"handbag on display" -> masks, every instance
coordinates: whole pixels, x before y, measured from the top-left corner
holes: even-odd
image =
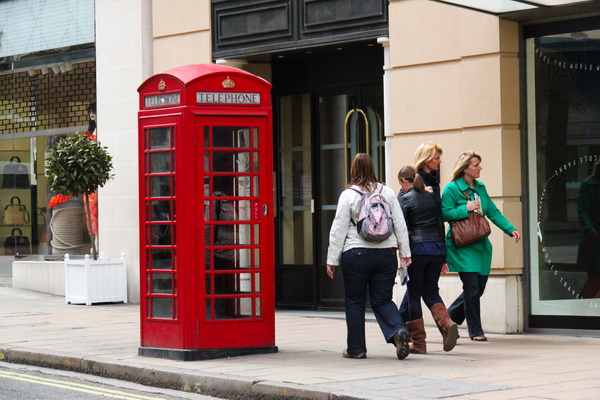
[[[448,221],[451,229],[451,236],[455,245],[458,247],[463,247],[478,241],[490,235],[491,229],[486,217],[482,213],[475,211],[470,211],[468,217],[464,219],[453,221]],[[468,201],[471,200],[469,195],[465,191],[461,192],[464,194]]]
[[[31,254],[30,240],[27,236],[23,236],[22,232],[20,228],[13,228],[10,236],[4,240],[4,255],[29,254]]]
[[[4,210],[3,215],[4,224],[9,225],[24,225],[30,222],[30,216],[25,205],[21,203],[21,199],[17,196],[13,196],[10,201],[10,204],[7,205]]]
[[[5,165],[3,169],[3,173],[2,188],[30,188],[29,176],[29,172],[27,166],[23,164],[18,156],[11,156],[9,164]]]

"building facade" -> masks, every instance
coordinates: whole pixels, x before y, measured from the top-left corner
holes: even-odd
[[[96,98],[96,74],[94,36],[94,1],[47,1],[29,0],[25,1],[5,1],[0,3],[0,170],[2,177],[0,192],[0,203],[3,213],[0,223],[0,269],[3,275],[10,274],[11,264],[17,254],[47,254],[52,251],[49,247],[49,200],[53,197],[44,174],[44,155],[60,135],[87,132],[91,127],[90,112]],[[89,243],[82,228],[76,235],[77,246]]]
[[[415,147],[431,139],[443,146],[442,185],[447,184],[457,154],[474,148],[483,156],[482,180],[499,209],[523,234],[524,240],[518,244],[495,229],[490,237],[494,247],[491,276],[482,303],[483,325],[487,331],[512,333],[536,329],[600,330],[599,280],[593,264],[582,258],[582,231],[578,215],[579,188],[600,156],[600,140],[597,133],[596,87],[600,73],[600,7],[595,1],[509,13],[476,10],[431,0],[95,0],[95,75],[99,139],[114,156],[115,179],[99,192],[100,250],[111,256],[127,253],[130,301],[139,301],[137,157],[137,88],[148,76],[182,65],[216,62],[238,67],[267,79],[273,86],[276,223],[276,299],[278,308],[322,310],[343,309],[342,279],[329,281],[324,270],[329,227],[334,215],[338,196],[347,182],[346,167],[355,152],[369,152],[375,160],[380,178],[397,191],[396,171],[411,162]],[[459,277],[450,273],[439,281],[442,296],[447,303],[462,291]]]

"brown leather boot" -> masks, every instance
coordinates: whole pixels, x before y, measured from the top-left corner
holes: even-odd
[[[406,325],[411,336],[410,353],[415,354],[426,354],[426,332],[424,326],[424,321],[423,318],[407,322]]]
[[[435,303],[431,308],[431,312],[434,319],[439,329],[442,334],[443,340],[443,350],[447,352],[452,350],[455,347],[458,336],[458,327],[456,323],[452,321],[444,304],[442,303]]]

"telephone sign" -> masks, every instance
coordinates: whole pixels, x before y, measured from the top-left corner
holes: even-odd
[[[199,104],[230,104],[253,105],[260,105],[261,101],[260,97],[260,93],[226,93],[204,92],[198,92],[196,95],[198,105]]]
[[[180,105],[180,93],[174,93],[172,94],[167,94],[149,95],[144,98],[144,106],[148,108],[155,107],[159,107],[175,105]]]

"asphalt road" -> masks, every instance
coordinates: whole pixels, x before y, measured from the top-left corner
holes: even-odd
[[[77,373],[0,362],[0,400],[94,400],[110,398],[114,399],[137,400],[213,400],[217,398],[177,391],[150,387],[128,382]]]

